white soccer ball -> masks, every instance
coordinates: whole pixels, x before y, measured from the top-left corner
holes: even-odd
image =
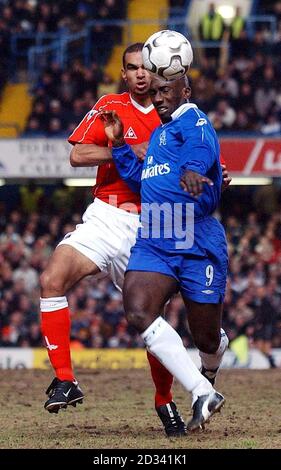
[[[153,34],[147,39],[142,50],[144,66],[148,71],[168,80],[171,80],[179,78],[185,75],[193,59],[193,52],[190,42],[182,34],[175,31],[165,30]]]

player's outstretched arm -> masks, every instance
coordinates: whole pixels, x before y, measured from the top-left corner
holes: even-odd
[[[184,191],[189,192],[191,196],[196,197],[200,196],[203,192],[203,187],[204,183],[208,184],[209,186],[213,186],[213,183],[208,177],[200,175],[200,174],[190,170],[185,170],[181,177],[180,182],[180,186],[182,187]]]
[[[112,161],[112,156],[111,149],[107,147],[102,147],[95,144],[80,144],[76,143],[72,149],[70,155],[70,163],[72,167],[87,167],[98,166],[108,162]]]
[[[112,161],[112,153],[111,148],[107,147],[102,147],[98,145],[94,144],[75,144],[71,151],[70,156],[70,163],[72,167],[92,167],[101,165],[105,163]],[[140,144],[132,145],[132,149],[140,161],[143,161],[145,157],[148,144],[148,141]]]

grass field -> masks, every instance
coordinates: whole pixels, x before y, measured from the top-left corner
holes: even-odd
[[[252,371],[244,370],[225,370],[221,372],[216,388],[226,396],[226,403],[221,413],[214,416],[204,430],[179,439],[167,439],[164,435],[161,424],[153,408],[154,395],[148,370],[91,371],[81,370],[76,373],[86,397],[83,404],[76,408],[70,407],[56,415],[51,415],[42,408],[45,398],[44,392],[52,378],[50,372],[23,370],[10,371],[2,370],[0,405],[0,448],[17,449],[21,448],[42,449],[56,448],[121,449],[213,449],[232,449],[281,448],[281,423],[280,419],[281,399],[281,370]],[[186,421],[191,416],[190,399],[183,391],[180,385],[174,384],[174,397]]]

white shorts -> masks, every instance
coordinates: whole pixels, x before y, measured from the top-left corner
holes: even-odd
[[[135,244],[137,231],[140,225],[139,216],[115,207],[95,198],[94,202],[88,207],[82,217],[83,223],[77,225],[75,230],[65,235],[64,239],[60,242],[58,246],[65,244],[70,245],[96,264],[101,271],[109,274],[115,285],[121,290],[123,285],[125,271],[129,260],[131,247]]]

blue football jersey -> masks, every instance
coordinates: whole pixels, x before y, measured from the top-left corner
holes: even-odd
[[[141,221],[146,230],[142,234],[143,238],[158,239],[158,245],[170,247],[171,241],[180,240],[182,236],[179,230],[175,234],[175,224],[180,223],[185,228],[190,212],[190,207],[193,207],[195,223],[211,215],[216,208],[220,199],[222,179],[222,173],[220,163],[220,152],[218,140],[215,132],[206,115],[194,104],[186,103],[180,107],[174,112],[172,121],[158,127],[151,136],[145,160],[141,164],[128,145],[113,149],[113,157],[120,174],[134,191],[141,191],[141,198],[142,206]],[[209,178],[214,182],[213,186],[204,183],[203,194],[197,198],[192,196],[181,188],[180,183],[181,176],[185,170],[191,170]],[[153,238],[153,223],[157,227],[157,221],[160,228],[154,231],[155,236]]]

